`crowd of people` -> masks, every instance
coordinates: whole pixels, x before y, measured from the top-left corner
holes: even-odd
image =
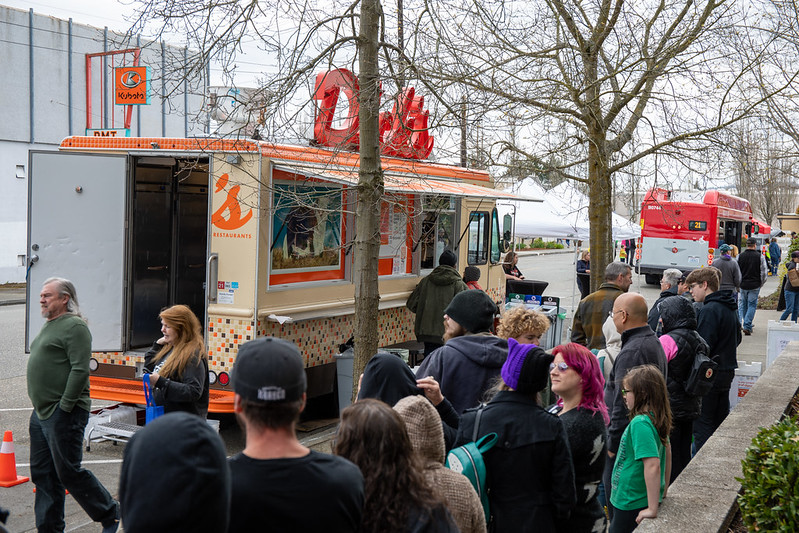
[[[355,403],[343,410],[331,455],[310,450],[298,440],[295,429],[306,404],[307,381],[301,351],[290,341],[267,336],[241,345],[231,373],[235,415],[246,437],[243,451],[227,459],[221,438],[204,421],[208,408],[208,369],[199,321],[187,306],[178,305],[161,311],[162,335],[147,353],[145,364],[156,400],[167,412],[132,437],[125,451],[118,502],[80,462],[83,431],[89,411],[88,365],[91,337],[78,307],[75,287],[59,277],[46,281],[39,300],[47,323],[32,344],[28,368],[28,392],[35,409],[31,417],[31,474],[37,488],[35,510],[39,531],[63,531],[65,488],[106,533],[116,531],[122,519],[126,531],[249,531],[257,523],[280,531],[445,532],[523,531],[626,532],[656,515],[667,489],[729,413],[729,390],[737,363],[736,351],[753,318],[748,309],[739,315],[745,291],[758,291],[764,280],[763,262],[748,253],[750,246],[732,266],[723,246],[719,266],[690,271],[665,270],[658,300],[650,309],[642,295],[628,291],[633,280],[629,263],[608,263],[601,286],[580,300],[574,315],[570,342],[545,350],[541,341],[550,325],[549,317],[520,305],[503,313],[477,283],[480,271],[458,274],[454,253],[443,252],[437,268],[421,281],[406,305],[416,314],[415,332],[425,347],[425,357],[414,371],[394,353],[377,352],[365,366]],[[484,453],[487,494],[484,502],[466,477],[444,467],[447,451],[493,433],[497,444]],[[701,397],[688,392],[687,379],[698,355],[713,356],[717,364],[711,390]],[[509,276],[522,277],[513,256]],[[789,260],[794,269],[799,262],[798,251]]]

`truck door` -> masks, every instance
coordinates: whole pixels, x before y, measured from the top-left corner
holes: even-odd
[[[63,152],[31,152],[29,164],[28,223],[28,250],[30,265],[27,288],[26,352],[44,322],[38,302],[42,283],[51,276],[70,279],[75,285],[80,309],[89,322],[93,351],[122,351],[124,338],[126,213],[127,209],[127,156],[96,154],[82,154]]]

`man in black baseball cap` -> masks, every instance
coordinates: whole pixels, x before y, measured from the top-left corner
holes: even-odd
[[[296,437],[295,428],[306,402],[307,383],[303,358],[297,345],[271,336],[244,343],[239,350],[232,372],[235,414],[246,435],[245,451],[229,459],[232,482],[232,493],[229,532],[251,531],[254,524],[267,524],[276,531],[357,531],[360,525],[363,502],[363,478],[357,466],[343,458],[313,451],[302,445]],[[313,512],[307,512],[309,501],[313,503]]]

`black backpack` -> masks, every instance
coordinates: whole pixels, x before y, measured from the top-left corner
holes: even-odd
[[[684,385],[687,394],[694,396],[703,396],[711,390],[715,378],[715,374],[719,364],[704,353],[698,352],[695,356],[694,361]]]

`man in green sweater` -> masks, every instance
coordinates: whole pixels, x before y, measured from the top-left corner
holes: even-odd
[[[64,516],[65,488],[93,520],[103,524],[103,533],[115,533],[119,525],[119,505],[91,472],[81,467],[83,438],[91,404],[89,393],[89,364],[91,352],[91,335],[79,309],[74,286],[70,281],[60,278],[51,278],[45,281],[39,298],[45,324],[31,344],[27,370],[28,395],[34,407],[29,426],[30,436],[30,460],[31,476],[36,488],[34,511],[38,532],[63,532],[65,527]]]

